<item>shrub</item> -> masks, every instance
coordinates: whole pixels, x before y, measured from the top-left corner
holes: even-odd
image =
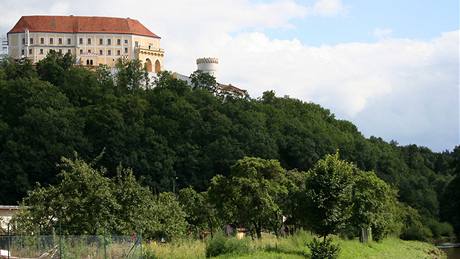
[[[412,240],[427,241],[433,235],[430,229],[422,225],[413,224],[405,227],[400,237],[404,240]]]
[[[217,233],[212,239],[208,240],[206,247],[206,257],[212,257],[224,254],[242,254],[249,253],[251,249],[250,250],[250,245],[246,239],[239,240],[235,238],[229,238],[225,237],[222,233]]]
[[[430,219],[427,223],[432,233],[434,238],[446,237],[450,237],[454,235],[454,231],[452,225],[446,222],[440,222],[436,220],[432,219]]]
[[[339,245],[335,244],[332,243],[332,239],[330,238],[325,238],[323,242],[322,242],[318,239],[314,238],[307,246],[310,248],[311,252],[311,258],[314,259],[333,259],[338,258],[338,255],[340,251],[340,249]]]

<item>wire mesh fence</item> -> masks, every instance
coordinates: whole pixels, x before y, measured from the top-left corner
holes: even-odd
[[[13,259],[20,258],[60,259],[67,258],[104,259],[111,258],[115,259],[122,258],[142,258],[142,241],[140,236],[106,236],[102,235],[98,236],[61,236],[57,235],[49,236],[18,236],[4,235],[0,237],[0,249],[1,251],[0,258],[9,258]]]

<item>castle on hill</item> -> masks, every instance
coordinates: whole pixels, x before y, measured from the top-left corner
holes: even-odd
[[[90,67],[95,67],[103,64],[113,68],[118,58],[135,59],[140,60],[149,72],[158,72],[162,70],[164,50],[160,48],[160,37],[149,30],[137,20],[128,18],[75,16],[22,16],[12,29],[7,33],[8,43],[8,53],[10,57],[17,59],[24,57],[35,63],[46,57],[51,50],[64,54],[69,53],[75,56],[77,64]]]
[[[159,47],[161,38],[150,30],[137,20],[129,18],[101,17],[86,16],[22,16],[14,26],[7,34],[7,47],[8,55],[15,59],[26,58],[35,63],[45,58],[48,53],[52,50],[62,54],[69,53],[76,57],[76,64],[90,68],[105,64],[113,69],[118,59],[140,60],[148,72],[156,74],[164,69],[163,62],[165,51]],[[198,70],[212,75],[217,78],[217,67],[219,62],[217,58],[197,58]],[[218,83],[217,88],[218,93],[227,93],[236,97],[246,97],[248,92],[230,84],[228,85]],[[192,84],[188,76],[177,73],[173,73],[174,77]]]

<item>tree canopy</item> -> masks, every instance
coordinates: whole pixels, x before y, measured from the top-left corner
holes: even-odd
[[[240,158],[251,157],[279,161],[279,165],[288,171],[310,171],[323,156],[340,150],[341,159],[351,162],[360,170],[373,172],[398,192],[398,200],[414,209],[420,216],[420,220],[431,232],[435,231],[435,222],[453,219],[447,214],[441,215],[440,210],[447,203],[442,198],[447,186],[455,176],[459,164],[458,151],[433,152],[427,148],[414,145],[402,146],[393,141],[389,142],[377,137],[365,138],[352,123],[335,118],[334,114],[316,104],[290,98],[277,98],[274,92],[266,92],[258,99],[222,98],[205,87],[190,87],[184,82],[173,78],[169,72],[163,72],[154,80],[145,77],[145,72],[137,61],[119,61],[117,74],[113,75],[107,67],[101,67],[94,71],[71,65],[70,58],[57,53],[53,53],[33,67],[27,59],[16,60],[6,59],[0,62],[0,184],[0,204],[17,204],[38,182],[43,186],[58,183],[60,170],[55,167],[62,157],[72,157],[75,150],[83,160],[89,161],[104,151],[104,156],[95,163],[96,168],[108,168],[105,177],[114,178],[117,174],[117,167],[131,168],[135,177],[155,194],[181,189],[190,186],[200,193],[205,191],[220,178],[210,181],[216,174],[226,181],[230,179],[246,182],[246,177],[232,176],[232,167]],[[285,203],[278,206],[291,208],[290,216],[298,212],[294,204]],[[286,172],[286,177],[297,183],[301,177]],[[260,177],[254,183],[263,184]],[[450,188],[455,194],[459,189]],[[248,184],[248,188],[252,186],[252,179]]]

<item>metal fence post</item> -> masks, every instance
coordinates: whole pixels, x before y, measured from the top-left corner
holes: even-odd
[[[104,251],[104,259],[107,259],[107,255],[106,242],[106,237],[105,230],[103,236]]]
[[[58,258],[62,259],[64,258],[62,248],[62,233],[61,222],[59,222],[59,253],[60,257]]]
[[[7,255],[8,259],[10,259],[10,244],[11,240],[10,231],[10,224],[8,221],[7,230],[7,238],[8,236],[7,245],[7,251],[8,249]]]
[[[143,257],[142,241],[142,232],[141,230],[139,239],[140,245],[140,254],[141,252],[140,258],[142,259]]]

